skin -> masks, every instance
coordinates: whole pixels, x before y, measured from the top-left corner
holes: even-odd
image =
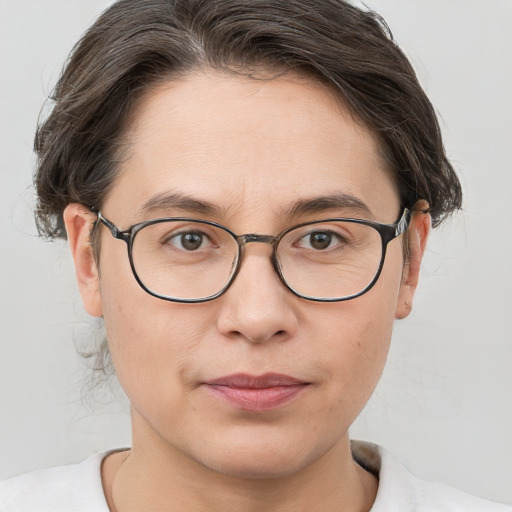
[[[410,259],[404,266],[402,240],[391,241],[381,277],[372,290],[357,299],[336,303],[316,303],[296,297],[281,284],[270,262],[271,247],[264,244],[249,244],[236,282],[221,298],[203,304],[181,304],[159,300],[142,291],[131,273],[124,243],[115,239],[102,226],[100,263],[95,263],[88,236],[96,216],[80,204],[69,204],[64,215],[82,298],[89,314],[104,318],[115,370],[131,403],[133,442],[132,451],[110,455],[103,464],[103,483],[110,508],[119,512],[176,510],[199,511],[369,511],[376,495],[377,480],[352,460],[347,431],[376,386],[387,356],[394,319],[408,316],[430,223],[428,214],[414,213],[409,230]],[[398,195],[372,134],[349,114],[324,85],[290,74],[264,82],[203,69],[179,81],[161,85],[143,98],[128,130],[129,151],[102,209],[103,214],[122,229],[150,218],[185,215],[219,222],[237,233],[275,234],[299,222],[335,216],[355,216],[392,224],[401,210]],[[212,396],[199,384],[205,380],[241,372],[258,375],[273,371],[307,381],[307,389],[287,404],[265,413],[245,412]],[[294,215],[285,210],[296,201],[335,193],[350,194],[368,205],[368,214],[345,207]],[[165,205],[147,212],[139,210],[144,203],[162,193],[179,193],[216,205],[216,213],[200,213]]]

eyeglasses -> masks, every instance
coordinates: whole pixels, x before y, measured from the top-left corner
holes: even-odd
[[[269,243],[272,247],[271,263],[283,283],[294,295],[313,301],[330,302],[349,300],[364,294],[376,283],[382,270],[388,243],[406,231],[410,220],[410,211],[404,207],[398,221],[393,224],[384,224],[367,220],[347,218],[332,218],[307,222],[288,228],[276,236],[253,234],[237,235],[225,226],[209,221],[183,217],[159,218],[136,224],[123,232],[97,210],[92,208],[97,214],[98,220],[108,228],[114,238],[124,241],[127,245],[129,261],[136,280],[148,294],[164,300],[185,303],[195,303],[213,300],[223,294],[233,283],[240,269],[247,243]]]

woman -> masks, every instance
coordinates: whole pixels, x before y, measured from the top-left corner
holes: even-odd
[[[386,453],[373,445],[348,442],[348,429],[372,393],[384,366],[394,319],[409,315],[431,222],[435,226],[461,203],[460,185],[446,157],[435,115],[406,58],[391,40],[379,18],[342,2],[272,2],[125,0],[114,4],[91,28],[74,51],[55,92],[55,107],[36,135],[38,220],[45,235],[68,238],[84,306],[90,315],[104,319],[112,365],[131,403],[133,441],[131,449],[94,456],[83,464],[20,477],[0,486],[0,503],[5,510],[222,510],[504,510],[508,508],[414,479]]]

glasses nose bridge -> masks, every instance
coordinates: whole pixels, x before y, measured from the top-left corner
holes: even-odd
[[[241,235],[237,237],[237,240],[242,247],[250,243],[264,243],[272,245],[272,247],[275,247],[277,241],[277,237],[270,235],[263,235],[250,233],[248,234]]]
[[[242,263],[245,258],[245,251],[246,245],[250,243],[269,244],[272,249],[272,253],[270,256],[270,261],[273,269],[281,280],[283,281],[277,260],[276,250],[279,239],[279,237],[268,235],[264,235],[252,233],[241,235],[235,237],[239,247],[239,261],[233,279],[237,276],[242,266]]]

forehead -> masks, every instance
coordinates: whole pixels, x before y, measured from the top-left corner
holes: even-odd
[[[386,170],[375,139],[369,130],[351,116],[331,90],[316,81],[288,73],[272,79],[255,79],[207,70],[195,72],[179,80],[162,84],[148,93],[139,103],[127,133],[129,149],[107,202],[121,197],[127,214],[157,195],[169,193],[189,196],[218,206],[227,215],[249,215],[261,211],[277,213],[298,199],[336,194],[350,194],[368,204],[371,211],[377,216],[397,203],[397,194],[392,180]]]

